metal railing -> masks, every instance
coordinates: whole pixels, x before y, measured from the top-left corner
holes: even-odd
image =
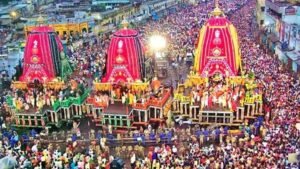
[[[178,142],[187,142],[200,141],[200,143],[204,145],[207,144],[216,144],[227,141],[227,137],[231,138],[229,139],[236,138],[234,139],[237,143],[241,137],[243,140],[245,137],[245,133],[240,130],[229,130],[228,132],[221,134],[223,136],[210,133],[204,137],[203,133],[202,136],[198,137],[196,131],[195,133],[181,132],[177,132],[171,137],[166,136],[162,138],[158,134],[150,136],[138,137],[120,137],[111,135],[107,135],[101,138],[106,138],[106,146],[113,148],[121,146],[129,146],[138,145],[146,147],[155,146],[163,144],[172,145]],[[43,144],[55,143],[60,144],[67,144],[68,140],[70,141],[72,137],[72,133],[63,131],[65,132],[54,132],[49,135],[39,136],[35,138],[31,137],[23,141],[32,142],[36,139],[39,139],[42,145]],[[79,144],[83,143],[84,144],[93,144],[100,145],[100,138],[96,138],[96,132],[94,136],[92,136],[88,133],[81,133],[83,134],[75,139]],[[174,137],[176,134],[177,138],[175,140]]]

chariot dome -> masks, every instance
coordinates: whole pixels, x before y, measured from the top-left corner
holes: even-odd
[[[200,30],[200,32],[195,55],[194,70],[202,76],[212,76],[216,74],[221,74],[225,76],[237,76],[241,68],[241,56],[237,31],[233,24],[230,22],[219,7],[216,1],[216,8],[211,12],[210,17]]]

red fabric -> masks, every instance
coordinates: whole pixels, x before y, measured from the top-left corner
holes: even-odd
[[[108,56],[107,61],[106,74],[102,80],[104,82],[127,82],[129,78],[134,81],[139,80],[141,79],[139,60],[140,54],[144,53],[143,45],[139,49],[135,42],[140,41],[138,37],[138,32],[134,30],[130,29],[123,29],[116,32],[111,39],[111,41],[108,50]]]
[[[151,162],[152,160],[152,155],[153,155],[152,151],[149,151],[148,153],[148,157]]]
[[[46,81],[53,79],[55,77],[55,73],[54,64],[52,60],[51,50],[49,40],[49,33],[55,31],[51,28],[46,26],[40,26],[42,27],[37,27],[29,34],[27,38],[25,50],[24,55],[23,69],[23,73],[20,79],[21,81],[32,82],[36,79],[37,80],[41,82],[44,82],[44,77]],[[59,50],[63,50],[63,46],[58,37],[56,37],[58,45]]]
[[[212,97],[211,95],[208,99],[208,107],[211,108],[212,106]]]
[[[232,75],[237,75],[238,71],[235,66],[235,55],[233,40],[230,33],[229,25],[232,25],[228,19],[224,17],[211,17],[204,26],[208,27],[207,28],[206,32],[199,36],[204,36],[203,43],[201,44],[197,44],[198,48],[202,48],[200,55],[199,73],[205,76],[205,72],[208,72],[209,76],[210,76],[218,72],[224,75],[228,70],[229,75],[234,76]],[[218,49],[219,53],[217,51]]]
[[[233,100],[231,100],[232,108],[232,110],[236,111],[237,109],[237,103]]]

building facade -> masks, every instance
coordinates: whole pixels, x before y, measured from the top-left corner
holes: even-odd
[[[59,36],[59,37],[63,39],[66,36],[78,34],[81,35],[84,33],[87,33],[92,31],[92,28],[90,23],[89,20],[83,19],[79,19],[75,20],[69,20],[58,22],[49,22],[42,25],[46,25],[52,27]],[[26,35],[38,25],[34,24],[30,24],[30,23],[24,27],[24,31]]]
[[[300,8],[299,6],[300,2],[295,1],[271,0],[265,0],[265,10],[262,12],[263,2],[257,7],[257,20],[261,30],[260,38],[260,42],[266,46],[266,48],[276,55],[289,69],[300,74]]]
[[[260,28],[264,25],[265,15],[265,0],[257,0],[256,3],[257,1],[256,6],[256,12],[257,24],[259,27]]]
[[[132,3],[127,5],[121,6],[116,10],[110,10],[103,12],[92,12],[92,16],[99,22],[95,29],[95,33],[105,32],[108,30],[112,30],[112,29],[117,27],[124,19],[126,19],[130,22],[137,22],[137,23],[150,18],[154,19],[158,19],[163,15],[171,11],[178,5],[178,0],[152,0],[150,1],[145,1],[137,3]]]

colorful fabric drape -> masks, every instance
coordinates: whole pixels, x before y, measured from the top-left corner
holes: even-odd
[[[41,82],[46,82],[51,80],[60,74],[61,69],[60,56],[60,52],[64,50],[61,42],[56,34],[52,28],[45,26],[35,27],[37,28],[30,32],[27,38],[25,50],[24,55],[23,73],[20,79],[21,81],[30,82],[37,80]]]
[[[211,76],[217,73],[229,76],[236,76],[241,68],[241,55],[239,46],[239,42],[237,32],[235,28],[232,24],[227,18],[222,16],[216,17],[212,16],[202,28],[200,31],[200,35],[197,50],[196,48],[194,70],[203,76]]]
[[[123,82],[132,82],[143,79],[145,72],[145,67],[144,63],[145,61],[144,54],[144,50],[140,40],[138,36],[138,32],[134,30],[130,29],[121,29],[114,34],[111,40],[110,45],[108,49],[108,55],[106,67],[106,73],[101,82],[110,82],[114,83]]]

